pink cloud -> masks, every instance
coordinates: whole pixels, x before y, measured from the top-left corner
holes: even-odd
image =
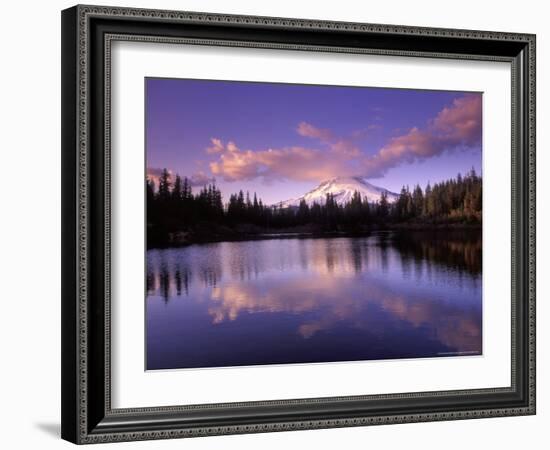
[[[318,128],[306,122],[300,122],[296,130],[299,135],[306,137],[317,139],[323,142],[325,142],[333,140],[333,134],[331,130],[327,129]]]
[[[233,144],[230,149],[230,142],[218,160],[210,163],[210,169],[213,174],[222,177],[225,181],[250,180],[262,177],[267,180],[272,179],[288,179],[300,181],[308,180],[315,181],[328,178],[340,173],[349,173],[351,168],[346,166],[346,160],[335,159],[333,155],[328,152],[316,149],[297,146],[278,149],[254,150],[241,150]]]
[[[206,148],[206,152],[210,154],[216,154],[224,151],[224,147],[220,139],[215,138],[211,138],[211,144],[210,146]]]
[[[467,96],[455,99],[451,107],[447,107],[442,110],[433,121],[432,128],[437,132],[447,137],[447,139],[467,144],[480,142],[481,139],[482,111],[481,95],[467,95]]]
[[[452,105],[441,110],[435,118],[429,122],[425,129],[412,128],[404,134],[393,138],[372,157],[368,157],[364,160],[365,176],[376,177],[382,176],[390,169],[404,163],[409,163],[422,160],[464,147],[473,147],[481,144],[482,111],[481,95],[467,95],[454,100]]]

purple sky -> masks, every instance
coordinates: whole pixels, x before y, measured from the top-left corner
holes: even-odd
[[[481,94],[459,92],[258,83],[146,78],[146,148],[148,173],[154,176],[162,167],[192,179],[198,190],[205,181],[215,179],[226,201],[230,194],[239,190],[255,192],[268,204],[300,196],[326,179],[337,176],[364,175],[374,184],[398,192],[404,184],[422,186],[452,177],[473,167],[481,174]]]

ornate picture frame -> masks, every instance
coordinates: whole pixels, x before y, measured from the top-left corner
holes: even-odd
[[[387,25],[122,8],[79,5],[62,11],[62,437],[77,444],[322,428],[477,418],[535,414],[535,36],[530,34],[442,29]],[[110,110],[111,88],[111,46],[116,40],[174,44],[182,43],[203,46],[236,47],[395,56],[507,62],[511,65],[512,233],[511,344],[511,385],[506,387],[350,396],[336,395],[329,397],[226,403],[197,404],[116,409],[112,407],[111,300],[111,209],[110,184],[112,180]]]

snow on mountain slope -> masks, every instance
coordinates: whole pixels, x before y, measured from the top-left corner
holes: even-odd
[[[323,182],[316,188],[302,196],[296,199],[291,199],[278,203],[274,206],[288,207],[293,206],[298,206],[303,198],[310,207],[313,203],[321,204],[325,203],[327,194],[332,194],[336,202],[340,205],[342,205],[350,201],[355,191],[358,191],[361,195],[362,199],[367,198],[370,203],[379,202],[383,192],[387,192],[387,199],[389,203],[393,203],[398,199],[399,195],[382,188],[371,184],[362,177],[357,176],[355,177],[337,177]]]

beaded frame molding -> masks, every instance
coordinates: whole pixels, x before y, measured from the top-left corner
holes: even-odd
[[[227,15],[79,5],[62,11],[62,437],[77,444],[276,431],[535,414],[535,35],[281,18]],[[512,204],[512,293],[511,386],[498,388],[252,402],[125,409],[111,408],[110,295],[110,88],[111,44],[116,40],[274,49],[386,55],[509,62],[511,66]]]

